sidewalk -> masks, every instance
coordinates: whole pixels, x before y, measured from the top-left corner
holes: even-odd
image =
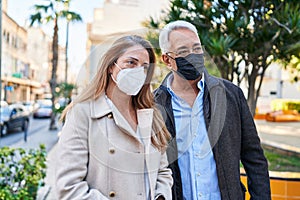
[[[37,200],[58,200],[55,195],[54,188],[53,190],[54,182],[54,169],[55,155],[56,146],[55,144],[49,153],[48,152],[47,161],[47,174],[45,180],[45,186],[39,190],[37,197]],[[61,164],[63,164],[62,162]]]
[[[257,126],[257,130],[261,140],[262,145],[264,145],[270,148],[277,149],[287,153],[287,154],[291,154],[295,155],[300,156],[300,122],[269,122],[265,120],[255,120],[256,126]]]
[[[39,131],[40,132],[33,134],[35,135],[29,135],[26,143],[24,140],[20,140],[20,141],[12,145],[11,146],[11,147],[16,148],[23,148],[27,150],[30,149],[38,149],[40,144],[45,144],[47,152],[50,152],[53,147],[56,143],[58,139],[58,135],[57,137],[58,131],[61,129],[55,130],[49,130],[48,127],[44,127],[44,128]]]

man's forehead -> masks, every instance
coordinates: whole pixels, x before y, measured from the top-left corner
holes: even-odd
[[[175,47],[178,48],[186,46],[189,47],[197,45],[201,45],[200,41],[198,37],[193,31],[186,29],[176,29],[171,32],[169,36],[169,41],[171,45],[171,47]]]

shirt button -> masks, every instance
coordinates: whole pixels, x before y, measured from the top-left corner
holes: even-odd
[[[197,174],[197,176],[200,176],[201,175],[199,171]]]
[[[200,197],[202,197],[202,194],[200,193],[197,195]]]
[[[109,151],[112,155],[113,154],[115,153],[115,149],[114,148],[110,148]]]
[[[196,135],[198,134],[194,133],[194,137],[198,136]]]
[[[109,194],[110,197],[115,197],[115,192],[114,191],[110,191]]]
[[[109,118],[113,118],[113,117],[112,113],[110,113],[106,116]]]

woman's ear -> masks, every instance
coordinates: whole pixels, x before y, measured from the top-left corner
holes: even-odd
[[[108,67],[108,74],[113,74],[113,65],[112,65]]]

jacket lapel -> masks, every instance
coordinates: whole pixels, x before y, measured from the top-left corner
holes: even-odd
[[[213,148],[217,142],[221,134],[222,130],[224,126],[226,114],[226,108],[227,102],[226,97],[225,86],[224,86],[222,81],[211,76],[205,71],[204,76],[205,74],[205,79],[210,99],[210,109],[211,107],[210,114],[210,122],[208,126],[208,134],[211,146]]]
[[[90,106],[91,106],[90,110],[91,114],[91,118],[95,119],[100,118],[107,115],[108,114],[112,112],[112,111],[106,100],[104,95],[101,95],[100,97],[92,101],[91,100]]]
[[[155,191],[154,190],[155,184],[151,182],[153,181],[151,180],[155,180],[155,178],[156,174],[150,173],[157,169],[156,163],[150,161],[153,160],[157,160],[157,158],[153,158],[156,154],[155,152],[154,154],[151,144],[152,123],[153,119],[153,109],[138,109],[137,112],[138,125],[140,136],[142,138],[140,138],[144,145],[144,148],[145,152],[144,152],[148,178],[150,187],[150,191]],[[151,192],[151,199],[154,199],[154,194]]]
[[[95,119],[100,118],[109,114],[110,113],[112,113],[114,120],[116,124],[121,130],[137,139],[139,141],[135,132],[127,121],[123,116],[113,104],[109,105],[105,96],[106,95],[101,95],[99,98],[94,101],[91,102],[91,117]]]

